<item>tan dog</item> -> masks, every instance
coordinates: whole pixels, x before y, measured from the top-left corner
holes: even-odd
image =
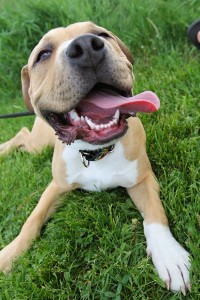
[[[40,233],[42,227],[52,214],[60,203],[59,198],[62,194],[77,188],[88,190],[102,190],[119,186],[125,187],[128,193],[144,218],[144,231],[147,243],[147,253],[151,256],[159,275],[166,284],[167,288],[176,291],[181,291],[185,294],[190,287],[189,276],[189,255],[174,238],[169,229],[167,219],[159,197],[159,188],[145,150],[145,133],[142,125],[137,117],[130,117],[137,111],[149,112],[158,109],[159,102],[155,94],[148,92],[131,98],[131,91],[133,84],[132,66],[133,62],[132,56],[126,46],[115,36],[110,32],[90,22],[84,22],[71,25],[65,28],[59,28],[52,30],[45,35],[31,53],[28,63],[22,70],[22,83],[24,99],[33,107],[37,117],[31,132],[24,127],[14,138],[0,146],[1,152],[7,153],[14,148],[21,148],[31,153],[41,151],[45,145],[55,146],[52,167],[53,179],[42,195],[37,205],[23,226],[19,235],[0,252],[0,270],[6,273],[11,269],[13,261],[23,252],[29,248],[34,240]]]

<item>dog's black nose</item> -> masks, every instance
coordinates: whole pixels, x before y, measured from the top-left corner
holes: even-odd
[[[88,34],[80,36],[78,38],[74,39],[68,47],[66,51],[66,55],[70,62],[70,63],[75,64],[82,67],[95,67],[101,62],[104,57],[105,53],[105,45],[103,40],[97,36],[96,36],[92,34]]]

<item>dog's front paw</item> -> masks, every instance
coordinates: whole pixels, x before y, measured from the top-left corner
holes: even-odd
[[[2,272],[5,274],[9,273],[11,271],[13,262],[20,253],[18,241],[16,238],[15,240],[14,240],[4,248],[0,251],[0,272]]]
[[[160,224],[146,224],[144,221],[144,230],[147,242],[147,254],[152,257],[152,260],[157,270],[160,277],[165,283],[168,289],[170,289],[175,292],[180,291],[185,295],[187,290],[191,290],[189,274],[190,264],[189,254],[175,239],[172,235],[168,227]]]
[[[2,144],[0,144],[0,155],[4,155],[8,153],[9,153],[9,152],[11,148],[11,144],[9,140],[8,142],[6,142]]]
[[[11,270],[12,266],[12,259],[9,254],[9,253],[5,247],[4,249],[0,251],[0,272],[4,272],[2,273],[6,274]]]

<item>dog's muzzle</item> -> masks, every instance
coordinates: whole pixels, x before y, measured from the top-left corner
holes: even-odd
[[[117,54],[111,50],[112,48],[103,38],[93,34],[84,34],[72,40],[64,51],[65,56],[72,74],[70,90],[74,89],[71,94],[71,102],[67,109],[60,113],[59,110],[55,111],[50,110],[43,113],[43,115],[54,129],[60,140],[67,144],[73,143],[76,139],[80,139],[91,144],[100,145],[106,144],[113,140],[120,138],[125,134],[128,128],[126,120],[130,115],[133,116],[137,112],[151,112],[157,109],[159,105],[156,96],[149,93],[142,94],[138,97],[133,97],[130,88],[131,79],[130,70],[127,66],[126,61],[120,60],[120,56],[112,56]],[[69,87],[68,75],[65,76],[66,82]],[[69,96],[66,91],[66,97]],[[128,85],[126,83],[129,78]]]

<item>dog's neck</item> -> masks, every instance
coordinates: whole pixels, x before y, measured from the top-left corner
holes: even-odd
[[[106,147],[102,147],[96,150],[90,151],[92,150],[79,150],[81,156],[82,162],[85,167],[88,167],[90,163],[90,161],[97,161],[103,158],[108,154],[113,152],[114,150],[115,145],[114,144]]]
[[[105,148],[115,144],[121,139],[116,139],[104,144],[98,144],[96,145],[87,143],[87,142],[80,140],[75,140],[71,145],[67,145],[65,146],[69,147],[75,151],[85,150],[86,151],[93,151],[97,150],[101,148]]]
[[[90,163],[90,161],[97,161],[103,158],[107,155],[114,151],[115,145],[117,141],[117,140],[109,142],[109,143],[101,145],[93,145],[86,142],[80,140],[76,140],[74,143],[66,147],[70,147],[75,151],[79,152],[82,160],[83,165],[86,167],[88,167]]]

